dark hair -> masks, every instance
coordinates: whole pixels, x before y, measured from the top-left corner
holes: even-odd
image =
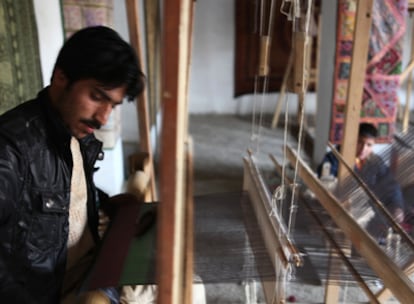
[[[133,100],[135,97],[143,91],[145,77],[141,70],[140,65],[135,50],[112,29],[104,26],[95,26],[82,29],[75,33],[65,42],[58,55],[54,68],[60,68],[68,79],[70,84],[82,79],[95,79],[103,85],[112,88],[127,85],[126,94],[129,101]]]
[[[375,126],[373,124],[369,123],[360,123],[359,128],[359,136],[372,138],[376,138],[377,136],[377,130]]]

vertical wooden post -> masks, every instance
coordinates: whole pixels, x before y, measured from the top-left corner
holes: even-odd
[[[192,6],[191,0],[171,0],[163,2],[162,60],[162,115],[161,144],[159,177],[160,201],[158,213],[157,262],[158,304],[179,304],[186,303],[185,294],[185,275],[186,271],[185,252],[185,237],[186,207],[186,196],[187,190],[186,179],[185,146],[187,142],[188,113],[187,112],[188,69],[190,54],[190,45]]]
[[[356,146],[358,134],[360,118],[360,114],[366,70],[368,58],[369,40],[371,24],[373,0],[357,0],[357,6],[356,17],[354,29],[354,34],[351,64],[346,103],[341,150],[344,160],[349,164],[353,165],[355,161]],[[344,176],[348,174],[346,169],[340,163],[338,175],[340,181]]]
[[[410,114],[410,102],[411,98],[412,82],[412,71],[410,71],[408,75],[407,83],[406,96],[406,101],[405,105],[404,110],[402,125],[402,132],[407,132],[408,130]],[[414,61],[414,26],[413,24],[411,39],[411,54],[410,59]]]
[[[140,152],[146,153],[148,156],[148,160],[145,164],[144,171],[150,178],[150,191],[146,193],[145,201],[157,201],[154,169],[153,164],[153,156],[150,138],[148,107],[147,94],[146,89],[141,95],[137,97],[137,111],[139,130],[139,142]],[[139,58],[143,70],[145,70],[145,61],[143,60],[142,51],[140,40],[140,30],[138,12],[138,5],[137,0],[126,0],[126,6],[128,23],[130,42],[135,49]]]
[[[373,0],[358,0],[357,5],[356,18],[354,27],[353,44],[350,73],[345,111],[341,152],[345,161],[353,166],[355,160],[356,146],[358,135],[361,107],[368,55],[370,30],[371,26],[372,8]],[[328,280],[326,286],[325,303],[337,303],[339,295],[339,286],[333,282]],[[349,174],[344,166],[340,162],[338,174],[339,183]],[[331,267],[339,267],[332,264]],[[333,251],[331,254],[335,254]]]
[[[193,141],[191,137],[188,133],[189,124],[188,105],[188,94],[186,94],[185,103],[186,122],[185,127],[186,132],[187,132],[185,144],[186,151],[185,156],[186,172],[185,183],[186,181],[185,203],[186,209],[185,213],[184,252],[185,266],[184,264],[183,300],[183,304],[193,304],[193,290],[194,258],[194,203],[193,180],[194,179],[193,172]],[[192,44],[193,30],[194,0],[189,0],[188,33],[187,32],[188,40],[187,48],[186,91],[187,93],[189,88],[188,88],[190,73],[191,52]]]
[[[151,124],[156,123],[157,113],[159,108],[160,98],[159,94],[160,90],[160,24],[161,26],[160,13],[160,0],[143,0],[144,2],[146,37],[147,50],[146,55],[148,62],[148,79],[149,85],[148,89],[149,101],[149,116]]]
[[[281,87],[276,105],[276,109],[275,109],[271,125],[272,128],[276,128],[278,124],[281,111],[286,92],[287,84],[292,69],[293,61],[293,54],[290,54],[289,57],[287,66],[285,71],[284,74]]]

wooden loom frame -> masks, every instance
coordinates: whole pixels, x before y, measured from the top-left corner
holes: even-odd
[[[193,9],[192,0],[175,0],[164,3],[164,20],[163,35],[164,51],[168,48],[168,54],[164,54],[162,89],[162,93],[164,108],[161,151],[166,145],[169,149],[167,153],[161,155],[160,175],[160,198],[158,222],[157,261],[158,303],[167,304],[191,304],[192,270],[192,225],[191,220],[192,216],[191,159],[191,141],[188,137],[187,130],[187,88]],[[273,250],[279,250],[285,258],[283,263],[285,268],[292,257],[296,264],[301,264],[299,253],[283,235],[283,229],[280,225],[277,236],[274,231],[276,227],[269,222],[262,228],[266,232],[269,248],[269,255],[273,256]],[[126,0],[127,6],[131,40],[140,54],[138,15],[138,5],[136,0]],[[150,151],[149,144],[149,127],[147,115],[146,99],[145,95],[139,102],[138,113],[141,122],[140,127],[145,142],[144,149]],[[266,282],[266,295],[269,300],[273,297],[274,283]],[[269,209],[258,203],[255,211],[265,216]],[[259,181],[254,178],[251,182],[245,181],[245,188],[253,191],[252,184]],[[266,225],[272,225],[272,229],[267,229]],[[259,192],[264,193],[264,187]]]
[[[159,182],[160,203],[158,209],[157,258],[157,275],[158,293],[157,302],[164,304],[190,304],[192,299],[192,223],[192,173],[191,140],[188,135],[187,97],[193,11],[193,0],[171,0],[164,1],[162,15],[163,23],[161,43],[161,56],[162,60],[161,83],[162,112],[161,151],[166,151],[160,155]],[[151,192],[149,198],[155,199],[155,173],[152,168],[153,160],[149,137],[148,103],[145,92],[138,100],[137,110],[138,112],[141,149],[148,154],[149,158],[147,169],[151,179]],[[143,63],[141,52],[139,19],[138,15],[139,9],[137,0],[126,0],[129,28],[131,43],[135,48]],[[153,8],[148,10],[154,14]]]
[[[191,203],[191,198],[186,196],[192,193],[187,180],[189,170],[187,166],[191,163],[186,162],[186,147],[188,150],[188,129],[187,98],[192,29],[193,7],[193,0],[171,0],[163,2],[162,61],[163,68],[161,90],[163,110],[163,117],[161,135],[161,149],[160,164],[160,202],[158,210],[157,271],[158,293],[157,303],[191,304],[191,297],[192,279],[186,276],[192,274],[192,263],[186,263],[188,257],[191,253],[192,249],[186,241],[186,236],[191,235],[192,226],[186,226],[191,211],[188,207]]]
[[[313,191],[332,218],[351,241],[359,253],[366,259],[369,266],[383,281],[386,287],[374,295],[363,282],[359,282],[362,289],[373,303],[379,303],[389,298],[392,294],[403,303],[411,303],[414,299],[414,285],[407,275],[413,272],[413,268],[410,264],[407,269],[401,270],[383,251],[367,232],[363,230],[343,206],[320,182],[315,176],[313,172],[291,147],[287,147],[287,155],[291,163],[296,163],[297,159],[299,164],[298,171],[299,175],[304,181],[308,188]],[[269,254],[275,267],[287,267],[290,262],[300,266],[302,262],[298,251],[295,246],[286,236],[286,230],[282,221],[275,215],[275,222],[269,219],[271,200],[270,194],[261,176],[258,168],[254,160],[254,154],[244,158],[244,176],[243,189],[248,192]],[[280,294],[275,293],[278,282],[262,281],[266,303],[282,303],[285,296],[283,288]],[[327,294],[333,291],[327,285],[325,304],[337,296],[336,294],[331,295]],[[358,278],[358,273],[351,269],[351,273]],[[276,166],[276,160],[271,154],[271,158]],[[275,259],[280,259],[281,263],[277,265]],[[279,302],[273,302],[276,297]]]
[[[298,159],[298,173],[310,190],[312,190],[318,198],[321,204],[340,228],[341,228],[344,234],[349,238],[356,249],[367,261],[367,262],[374,271],[383,281],[386,287],[390,289],[396,298],[403,303],[414,303],[414,284],[403,271],[399,269],[395,263],[390,259],[387,256],[375,241],[368,234],[365,230],[364,231],[337,199],[324,187],[314,175],[312,170],[300,158],[292,148],[288,148],[288,157],[291,162],[295,164]]]
[[[382,251],[382,250],[370,237],[353,219],[341,205],[317,180],[303,161],[299,160],[299,174],[309,188],[314,191],[334,220],[339,218],[338,225],[355,245],[355,240],[362,256],[366,258],[372,268],[385,283],[387,287],[378,293],[377,298],[373,299],[368,289],[363,288],[373,303],[383,300],[390,296],[390,290],[400,300],[404,303],[410,303],[414,301],[414,286],[406,274],[412,271],[411,267],[402,272]],[[342,152],[346,161],[352,163],[355,154],[358,124],[352,123],[354,121],[359,121],[360,102],[362,95],[364,76],[359,70],[365,70],[366,62],[363,58],[367,58],[368,50],[368,39],[371,21],[372,0],[358,0],[357,9],[353,51],[346,106],[343,141],[354,144],[343,145]],[[254,205],[258,204],[265,205],[269,204],[269,199],[264,193],[262,182],[256,175],[259,171],[254,168],[254,163],[245,160],[245,180],[244,187],[250,194]],[[325,301],[329,303],[337,301],[339,293],[338,287],[328,283]],[[290,162],[295,163],[298,158],[292,149],[288,149]],[[346,176],[345,168],[340,164],[339,173],[340,180]],[[407,74],[411,72],[414,64],[410,64],[404,72],[402,79],[406,78]],[[272,292],[268,290],[271,286],[263,285],[267,301]],[[279,251],[279,257],[284,261],[285,257]],[[364,245],[359,247],[361,240]],[[384,263],[388,267],[383,267]],[[274,249],[273,253],[278,252]]]
[[[137,155],[130,156],[130,166],[129,173],[132,174],[137,170],[142,169],[149,178],[149,190],[144,193],[144,201],[148,202],[157,200],[155,176],[154,168],[153,155],[150,138],[150,127],[148,111],[148,95],[146,90],[136,99],[137,107],[136,106],[138,118],[139,143],[140,153]],[[138,15],[139,10],[137,0],[125,0],[126,9],[130,42],[135,49],[143,70],[145,70],[145,62],[143,59],[140,35],[140,27]]]
[[[189,298],[180,286],[185,280],[181,274],[187,272],[189,264],[185,265],[185,246],[183,238],[185,234],[185,221],[186,215],[179,211],[185,209],[186,199],[185,193],[191,193],[185,186],[186,175],[185,148],[188,139],[187,128],[187,121],[184,115],[187,111],[186,98],[188,75],[188,67],[191,31],[192,6],[189,0],[176,0],[165,3],[164,13],[164,43],[170,47],[168,57],[172,59],[164,63],[165,68],[162,88],[163,102],[166,106],[164,114],[162,138],[162,144],[172,148],[172,154],[162,156],[162,163],[160,175],[162,208],[160,208],[159,229],[160,230],[158,243],[160,246],[159,267],[164,271],[159,278],[159,303],[189,303]],[[244,188],[250,193],[252,200],[263,202],[257,204],[260,208],[264,208],[263,201],[270,199],[264,193],[256,176],[250,162],[245,160],[245,177]],[[291,255],[296,256],[293,252],[285,252],[285,248],[276,243],[276,247],[269,249],[271,257],[277,251],[286,256],[284,263],[288,263]],[[406,286],[401,296],[404,300],[412,298],[408,295],[413,292],[411,286],[397,273],[396,278]],[[264,287],[267,299],[272,299],[274,286],[267,283]],[[274,240],[280,240],[276,235],[268,236],[270,245]],[[277,234],[273,229],[272,233],[265,224],[264,229],[269,234]],[[256,211],[263,213],[266,209]],[[393,283],[392,288],[395,292],[395,287]],[[178,26],[180,23],[183,27]]]
[[[274,221],[271,220],[269,215],[272,213],[271,206],[271,196],[261,176],[258,168],[254,160],[254,156],[251,154],[243,159],[244,163],[244,171],[243,190],[248,192],[263,238],[268,254],[272,261],[273,265],[276,270],[280,265],[286,270],[291,262],[296,266],[300,266],[304,263],[298,250],[287,236],[287,232],[282,219],[276,214],[274,214]],[[266,303],[284,303],[285,295],[281,282],[275,281],[262,281],[262,285],[265,297]],[[281,294],[276,294],[276,287],[278,285]],[[279,301],[275,302],[275,298]]]

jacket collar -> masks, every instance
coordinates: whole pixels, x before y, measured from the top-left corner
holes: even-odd
[[[38,99],[45,112],[46,117],[50,128],[50,133],[54,142],[58,146],[61,151],[70,151],[70,144],[71,134],[64,124],[59,113],[52,107],[52,103],[48,91],[48,86],[38,93]],[[92,155],[88,153],[88,156],[92,156],[93,160],[89,158],[87,161],[89,163],[95,159],[97,155],[101,152],[102,148],[102,143],[96,138],[94,134],[91,134],[80,140],[81,150],[90,150],[92,153]]]
[[[60,115],[52,106],[52,103],[49,96],[48,91],[48,86],[38,93],[38,99],[41,104],[42,108],[44,109],[47,121],[50,125],[50,130],[53,137],[54,142],[60,144],[69,144],[71,136],[70,131],[66,128]]]

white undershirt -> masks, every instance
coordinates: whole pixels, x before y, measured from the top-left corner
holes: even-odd
[[[67,258],[67,263],[66,268],[69,269],[76,264],[76,262],[90,250],[93,246],[93,239],[88,225],[87,212],[87,190],[85,174],[83,168],[83,161],[78,140],[74,136],[71,139],[71,148],[73,163],[69,211],[69,233],[67,245],[68,249]]]

